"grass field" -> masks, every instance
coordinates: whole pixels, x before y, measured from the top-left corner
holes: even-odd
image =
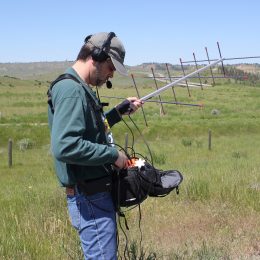
[[[139,213],[137,208],[126,213],[130,229],[127,233],[131,247],[132,259],[260,259],[260,122],[260,87],[223,82],[213,87],[209,87],[203,90],[191,89],[191,97],[187,97],[187,89],[179,87],[175,89],[178,101],[188,103],[204,103],[204,108],[175,105],[164,105],[166,114],[161,117],[159,105],[150,103],[143,105],[149,127],[145,126],[141,110],[132,117],[140,129],[151,149],[155,166],[162,169],[177,169],[183,173],[184,179],[178,197],[174,192],[164,198],[148,198],[141,206],[141,234],[139,228]],[[0,259],[80,259],[81,253],[77,235],[70,225],[66,210],[64,191],[58,186],[54,170],[49,144],[49,134],[47,120],[46,92],[48,83],[46,81],[22,80],[4,77],[0,77],[0,199],[2,212],[0,220]],[[130,80],[123,83],[122,78],[115,78],[113,90],[101,89],[99,94],[113,96],[136,96]],[[150,158],[147,148],[130,120],[126,117],[126,121],[131,127],[135,136],[135,150]],[[117,143],[124,145],[124,134],[128,131],[130,144],[132,135],[122,121],[112,129]],[[141,96],[153,91],[153,83],[136,78],[137,86],[146,86],[140,90]],[[9,137],[13,140],[13,166],[8,168],[7,147]],[[162,95],[163,100],[173,101],[172,91],[168,90]],[[123,254],[125,240],[121,231],[120,236],[120,253]],[[212,136],[211,150],[208,149],[208,135],[210,129]],[[110,106],[115,105],[120,100],[110,99]],[[138,244],[142,236],[142,247]],[[136,249],[139,256],[134,258]],[[140,258],[141,250],[144,255]]]

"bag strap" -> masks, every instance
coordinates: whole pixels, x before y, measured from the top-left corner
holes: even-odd
[[[100,130],[104,129],[103,128],[101,121],[102,121],[102,114],[105,118],[103,111],[103,106],[105,105],[98,100],[99,104],[98,105],[95,99],[80,80],[75,76],[69,73],[65,73],[63,74],[62,74],[55,80],[51,83],[49,88],[47,92],[48,99],[48,103],[52,113],[54,114],[54,108],[52,100],[52,89],[55,84],[62,80],[69,79],[70,79],[78,83],[83,89],[85,93],[86,100],[90,102],[90,107],[92,115],[95,121],[96,127]],[[105,134],[102,130],[102,137],[103,142],[107,143],[107,140]]]
[[[93,107],[95,111],[98,110],[102,112],[102,106],[97,104],[94,99],[94,98],[89,92],[78,78],[73,75],[69,73],[66,73],[59,75],[59,77],[51,83],[51,84],[47,92],[48,99],[48,103],[53,114],[54,112],[54,107],[52,101],[52,97],[51,93],[53,86],[57,83],[62,80],[69,79],[70,79],[76,82],[82,86],[85,92],[86,98],[87,96],[90,102],[91,102],[91,106]]]

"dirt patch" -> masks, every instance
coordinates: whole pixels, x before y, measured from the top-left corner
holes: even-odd
[[[236,68],[248,73],[256,74],[260,73],[260,67],[258,66],[256,66],[252,64],[253,65],[249,64],[243,64],[236,66]]]

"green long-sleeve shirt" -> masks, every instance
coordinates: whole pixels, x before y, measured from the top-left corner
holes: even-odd
[[[94,112],[88,97],[86,99],[85,91],[81,85],[70,79],[66,79],[60,81],[53,86],[51,93],[54,110],[54,115],[51,111],[49,106],[48,116],[51,133],[51,147],[54,157],[56,172],[59,180],[62,186],[74,185],[77,181],[98,178],[108,174],[103,165],[114,163],[119,155],[116,148],[107,145],[105,127],[102,119],[101,112]],[[111,127],[122,119],[115,108],[113,108],[105,114],[110,126]],[[95,94],[89,86],[85,84],[73,69],[69,68],[66,72],[75,76],[79,79],[86,89],[93,97],[97,105],[99,103]]]

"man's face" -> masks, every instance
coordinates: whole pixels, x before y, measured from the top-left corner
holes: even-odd
[[[94,85],[98,87],[102,86],[109,78],[113,78],[114,71],[116,70],[110,58],[103,62],[96,62],[95,71],[95,75],[93,78],[95,84]]]

